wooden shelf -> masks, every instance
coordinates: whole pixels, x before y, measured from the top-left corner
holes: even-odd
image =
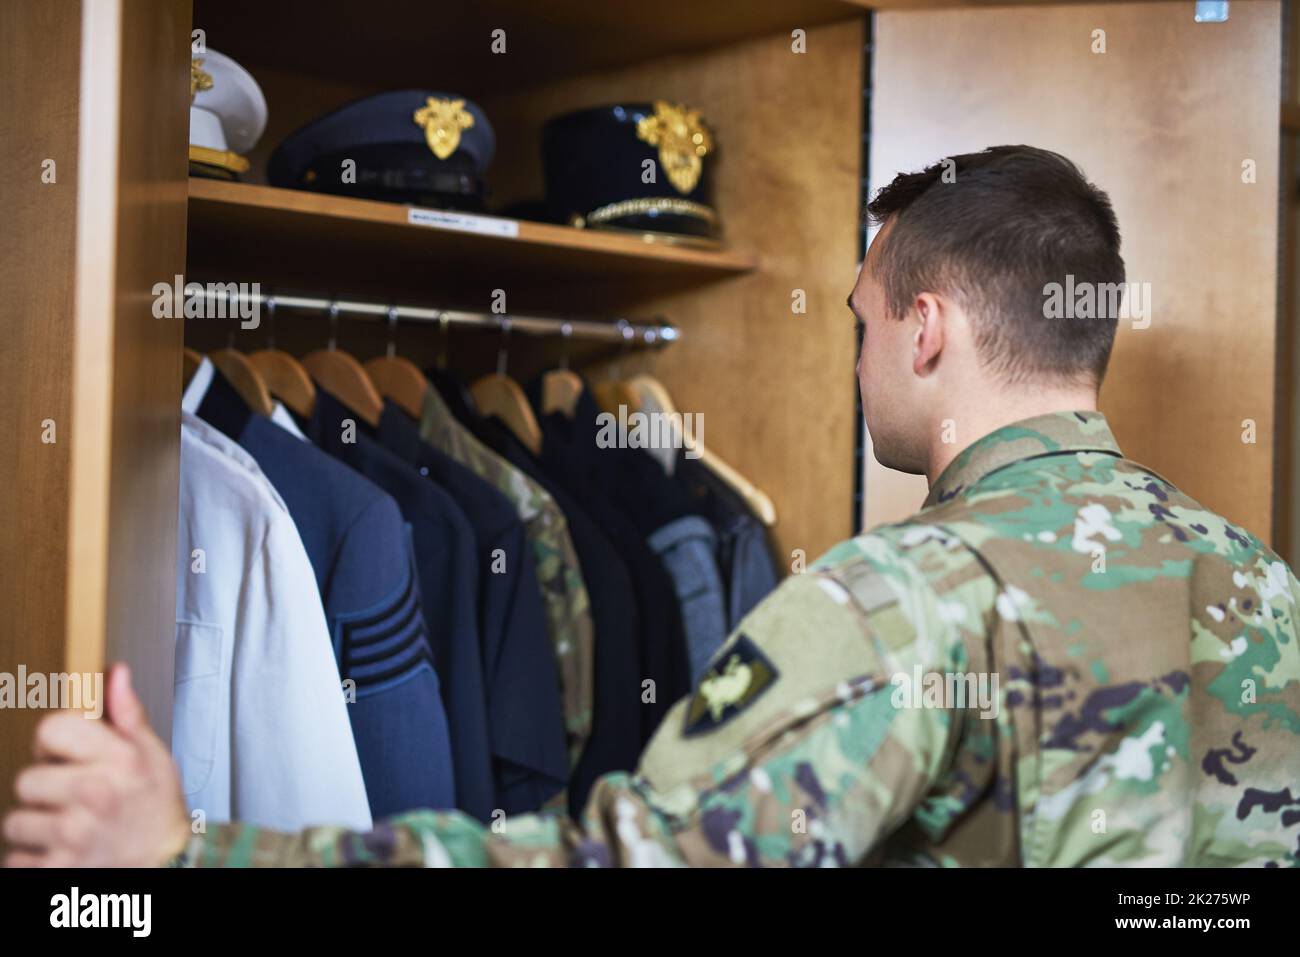
[[[189,274],[195,278],[242,279],[291,283],[328,276],[342,289],[409,288],[434,282],[440,285],[503,287],[517,283],[572,286],[580,282],[604,283],[668,277],[688,285],[746,273],[757,268],[757,258],[728,250],[709,250],[648,241],[636,236],[485,216],[469,216],[394,204],[248,184],[194,178],[189,181]]]

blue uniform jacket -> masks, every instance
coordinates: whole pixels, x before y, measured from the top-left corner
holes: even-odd
[[[316,408],[303,430],[320,447],[360,472],[393,497],[409,526],[413,542],[418,582],[450,728],[451,756],[455,771],[455,806],[481,820],[489,821],[494,806],[484,682],[478,641],[477,570],[473,532],[466,518],[450,495],[368,434],[364,423],[333,396],[318,386]],[[391,747],[403,746],[396,738]]]

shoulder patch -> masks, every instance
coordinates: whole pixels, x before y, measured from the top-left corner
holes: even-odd
[[[776,682],[778,675],[777,669],[748,636],[742,633],[733,643],[725,648],[703,677],[687,709],[683,736],[689,737],[714,730],[739,714]]]

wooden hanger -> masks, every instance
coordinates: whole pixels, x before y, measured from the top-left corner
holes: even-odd
[[[273,397],[280,399],[288,408],[303,418],[309,418],[314,410],[316,398],[316,389],[311,377],[295,357],[281,350],[265,349],[253,353],[248,357],[249,361],[262,377]]]
[[[724,482],[743,499],[756,516],[767,526],[774,525],[777,517],[775,507],[770,498],[731,466],[721,459],[707,447],[699,447],[699,461]],[[636,391],[645,391],[660,411],[672,415],[676,413],[676,409],[666,388],[654,377],[644,374],[635,377],[629,382]],[[680,420],[673,418],[674,428],[680,434]]]
[[[381,395],[390,399],[412,417],[418,420],[422,417],[425,394],[431,386],[418,366],[406,358],[394,355],[370,359],[364,364],[364,368]]]
[[[577,403],[584,390],[584,381],[569,369],[569,347],[572,334],[572,324],[564,321],[560,328],[563,345],[562,357],[558,368],[544,373],[542,380],[541,408],[544,414],[559,412],[571,421],[574,417]]]
[[[470,390],[477,408],[483,416],[495,415],[501,419],[515,436],[535,455],[540,453],[542,446],[542,433],[532,409],[521,387],[511,378],[498,372],[481,377],[473,383]]]
[[[542,380],[542,410],[545,415],[558,411],[571,420],[574,416],[576,405],[584,389],[583,379],[569,369],[555,369],[544,373]]]
[[[655,459],[666,474],[670,477],[674,475],[678,459],[678,449],[671,446],[656,445],[644,450]],[[638,388],[633,378],[628,384],[638,396],[638,411],[652,415],[657,414],[667,414],[667,410],[661,407],[655,393],[649,390]],[[660,391],[667,392],[660,387]]]
[[[648,374],[638,374],[631,379],[629,383],[635,390],[645,393],[657,410],[669,414],[676,412],[676,408],[666,387],[654,377]]]
[[[183,380],[182,387],[183,389],[188,386],[202,361],[202,355],[193,349],[186,347],[183,351]]]
[[[270,416],[273,410],[273,401],[265,382],[246,356],[231,347],[210,352],[206,355],[216,368],[222,373],[252,410],[264,416]]]
[[[302,366],[320,386],[339,400],[351,411],[372,427],[378,426],[383,409],[382,398],[361,364],[352,355],[337,349],[325,349],[312,352],[301,360]]]
[[[620,405],[626,406],[629,413],[640,410],[641,400],[637,392],[629,386],[627,382],[622,380],[613,380],[598,383],[592,386],[593,396],[602,410],[609,412],[616,415]]]

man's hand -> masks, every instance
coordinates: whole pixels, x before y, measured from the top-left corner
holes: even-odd
[[[35,752],[39,763],[22,771],[14,786],[21,805],[4,819],[3,834],[12,849],[5,859],[6,867],[88,867],[159,866],[183,849],[190,836],[189,819],[180,789],[178,774],[166,746],[150,730],[143,707],[131,688],[129,672],[125,665],[115,665],[108,676],[107,703],[108,721],[85,719],[80,712],[61,712],[44,719],[36,729]]]

